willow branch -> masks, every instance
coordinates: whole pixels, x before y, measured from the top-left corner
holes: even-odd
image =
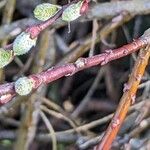
[[[138,50],[139,49],[144,47],[150,43],[149,28],[144,34],[143,36],[129,44],[123,46],[119,48],[112,50],[106,50],[106,52],[101,54],[86,58],[80,58],[74,63],[69,63],[64,65],[58,66],[53,67],[43,72],[36,74],[35,74],[28,76],[29,79],[33,81],[34,85],[33,84],[32,90],[34,90],[38,88],[41,84],[47,84],[65,76],[70,76],[82,70],[98,65],[104,65],[113,60],[120,59],[118,58],[124,57]],[[0,85],[0,101],[2,104],[12,99],[12,97],[16,95],[16,92],[14,86],[14,82],[10,83]]]

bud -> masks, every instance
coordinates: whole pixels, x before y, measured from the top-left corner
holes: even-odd
[[[78,3],[74,4],[72,4],[63,11],[62,16],[62,20],[69,22],[73,21],[74,20],[75,20],[81,16],[80,10],[82,6],[83,2],[84,1],[79,1]]]
[[[26,32],[22,32],[21,34],[17,36],[13,43],[13,47],[14,55],[22,55],[28,52],[32,47],[36,45],[36,42],[37,38],[32,39],[30,36],[30,34]]]
[[[60,8],[61,10],[61,6],[57,5],[55,5],[48,3],[42,3],[44,4],[37,5],[35,9],[34,10],[34,14],[35,18],[39,19],[37,20],[46,21],[47,20],[56,14],[56,11],[57,13]]]
[[[25,95],[27,95],[32,91],[33,87],[33,81],[30,79],[26,77],[22,77],[18,79],[15,83],[15,89],[16,93],[17,93],[22,96]]]
[[[0,68],[2,68],[9,64],[12,60],[13,58],[13,51],[11,50],[5,50],[1,48],[0,49]]]

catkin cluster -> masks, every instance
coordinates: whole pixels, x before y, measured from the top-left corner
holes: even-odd
[[[56,14],[62,7],[58,5],[54,5],[49,3],[44,3],[39,5],[35,8],[34,13],[35,18],[39,19],[37,20],[45,21],[47,20]],[[79,1],[78,3],[74,3],[70,5],[63,11],[61,19],[64,21],[70,22],[74,20],[75,20],[81,16],[80,10],[81,10],[82,5],[84,1]]]
[[[29,32],[22,32],[21,34],[17,36],[13,43],[12,50],[7,50],[0,48],[0,68],[3,68],[13,60],[13,57],[17,55],[17,56],[22,55],[28,52],[32,47],[36,45],[37,38],[31,38],[31,36]],[[54,5],[49,3],[45,3],[38,5],[34,10],[34,17],[41,21],[45,21],[54,16],[62,7],[58,5]],[[68,6],[63,12],[61,18],[65,21],[70,22],[76,19],[81,16],[80,12],[83,2],[84,1],[80,1],[77,3],[75,3]],[[26,77],[21,77],[15,82],[15,86],[14,86],[16,93],[17,93],[22,96],[22,95],[26,95],[30,93],[32,90],[34,86],[34,83],[30,78]]]
[[[12,50],[6,50],[2,48],[0,48],[0,68],[2,68],[9,64],[9,63],[13,60],[14,56],[18,55],[16,56],[22,55],[28,52],[32,47],[36,45],[37,38],[31,38],[31,36],[29,32],[22,32],[21,34],[17,36],[13,43],[13,45]],[[62,7],[58,5],[54,5],[49,3],[42,3],[44,4],[37,5],[35,9],[34,10],[34,14],[35,18],[36,18],[41,21],[45,21],[54,16]],[[70,22],[76,19],[81,16],[81,15],[80,11],[84,1],[79,1],[78,3],[74,3],[69,5],[63,12],[61,18],[61,19],[65,21]]]

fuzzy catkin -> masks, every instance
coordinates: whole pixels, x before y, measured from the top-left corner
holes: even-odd
[[[58,5],[54,5],[49,3],[45,3],[37,5],[35,9],[34,10],[34,14],[35,18],[39,19],[37,20],[46,21],[47,20],[56,14],[56,12],[62,7]]]
[[[21,34],[17,36],[13,43],[13,47],[14,55],[22,55],[28,52],[32,47],[36,45],[37,38],[32,39],[30,36],[30,34],[26,32],[22,32]]]
[[[63,11],[62,16],[62,20],[69,22],[73,21],[80,17],[81,16],[80,11],[81,7],[83,3],[83,1],[79,1],[78,3],[74,4],[72,4]]]
[[[32,91],[33,87],[33,81],[30,79],[26,77],[22,77],[18,79],[15,83],[15,89],[16,93],[17,93],[22,96],[25,95],[27,95]]]
[[[0,49],[0,68],[2,68],[9,64],[12,60],[13,58],[13,51],[11,50],[5,50],[1,48]]]

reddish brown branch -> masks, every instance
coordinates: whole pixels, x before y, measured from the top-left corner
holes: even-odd
[[[74,63],[70,63],[60,66],[53,67],[45,71],[38,74],[34,74],[29,76],[28,78],[32,79],[34,83],[34,85],[33,89],[37,89],[41,84],[46,84],[56,80],[64,76],[69,76],[74,74],[77,72],[93,66],[100,65],[104,65],[113,60],[115,60],[130,54],[145,46],[149,43],[149,40],[147,36],[146,37],[142,37],[136,40],[129,44],[125,45],[122,47],[112,50],[106,50],[106,52],[101,54],[86,58],[80,58]],[[10,94],[14,96],[16,93],[14,87],[14,81],[13,83],[9,83],[1,85],[0,86],[0,94],[1,98],[0,99],[1,103],[4,103],[4,96]],[[6,101],[8,101],[7,98]],[[2,99],[3,97],[3,101]]]
[[[134,103],[135,99],[135,95],[137,91],[139,84],[143,75],[145,71],[146,66],[147,66],[150,55],[150,46],[149,46],[144,50],[142,49],[139,54],[138,58],[131,74],[129,80],[124,89],[124,93],[121,99],[120,103],[114,116],[103,138],[101,143],[98,145],[96,149],[99,150],[109,150],[113,141],[115,138],[125,118],[131,104]]]

